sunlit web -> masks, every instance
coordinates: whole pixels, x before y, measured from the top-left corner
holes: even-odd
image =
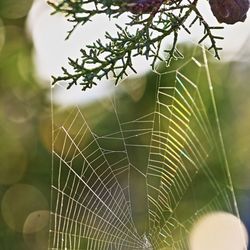
[[[60,112],[53,110],[53,165],[51,219],[49,249],[115,250],[146,249],[150,250],[188,249],[188,238],[191,226],[200,216],[213,211],[227,211],[238,216],[237,207],[225,154],[207,58],[206,50],[198,47],[192,56],[176,69],[169,72],[160,73],[154,72],[154,81],[148,85],[153,91],[147,91],[146,101],[142,106],[140,102],[131,104],[131,99],[124,94],[118,93],[103,104],[97,104],[91,112],[79,107],[74,107],[67,111],[67,117]]]

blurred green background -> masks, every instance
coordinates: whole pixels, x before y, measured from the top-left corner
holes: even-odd
[[[47,249],[48,227],[48,212],[50,204],[51,162],[51,116],[49,95],[50,91],[50,83],[38,79],[33,58],[33,47],[32,40],[26,30],[26,18],[32,4],[32,0],[0,0],[0,208],[0,250],[24,250],[32,249],[36,250]],[[216,83],[216,96],[221,124],[233,180],[240,208],[242,218],[246,225],[250,228],[250,116],[250,62],[245,56],[236,61],[211,63],[210,68],[213,79]],[[152,76],[149,72],[144,78],[144,82],[140,88],[134,88],[133,80],[127,80],[127,90],[131,102],[136,104],[143,96],[146,104],[147,91],[151,91]],[[95,104],[87,106],[93,120],[99,116]],[[244,55],[249,55],[250,48],[243,47]]]

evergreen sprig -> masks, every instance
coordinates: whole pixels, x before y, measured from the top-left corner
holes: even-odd
[[[69,57],[69,63],[71,67],[72,71],[63,68],[63,76],[53,77],[53,84],[65,80],[68,84],[68,89],[75,85],[82,85],[83,90],[90,88],[103,78],[115,78],[115,85],[128,74],[128,70],[131,69],[135,72],[137,71],[133,66],[133,57],[140,55],[144,55],[147,59],[153,58],[151,66],[155,68],[157,60],[165,61],[168,66],[171,60],[182,56],[177,48],[178,36],[180,29],[184,29],[188,33],[190,33],[190,29],[197,21],[204,28],[204,32],[200,41],[200,43],[209,38],[211,45],[210,49],[214,50],[215,57],[219,58],[219,52],[220,48],[216,45],[217,40],[223,38],[213,34],[214,29],[220,29],[221,27],[210,27],[199,11],[197,7],[198,0],[168,0],[160,5],[155,7],[150,13],[145,14],[139,13],[131,14],[129,23],[123,28],[117,24],[117,33],[115,37],[106,32],[105,37],[105,43],[99,39],[94,43],[81,50],[81,59],[74,60]],[[72,30],[69,31],[67,38],[69,37],[77,26],[86,24],[93,17],[101,14],[105,14],[112,18],[117,18],[126,12],[130,3],[118,0],[60,0],[60,3],[48,2],[55,9],[54,13],[61,12],[65,14],[69,21],[74,23]],[[172,48],[164,50],[166,57],[162,58],[159,53],[163,40],[168,36],[172,37]],[[194,16],[193,20],[188,19]]]

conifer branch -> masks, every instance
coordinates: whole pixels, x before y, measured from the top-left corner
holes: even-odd
[[[92,44],[81,50],[81,59],[74,59],[69,58],[70,71],[62,67],[63,76],[53,77],[53,84],[65,80],[68,84],[68,89],[75,85],[81,85],[83,90],[90,88],[104,78],[115,78],[115,85],[122,79],[127,76],[129,70],[137,71],[133,66],[133,58],[139,55],[145,56],[147,59],[152,58],[152,68],[155,68],[157,60],[165,60],[168,66],[172,60],[182,56],[177,48],[178,36],[181,29],[185,30],[187,34],[190,33],[190,28],[197,22],[203,27],[204,33],[201,37],[200,43],[209,38],[211,45],[210,49],[214,50],[215,57],[219,58],[219,52],[220,48],[216,45],[217,40],[222,38],[213,34],[214,29],[219,29],[222,27],[210,27],[202,16],[197,7],[198,0],[189,0],[185,1],[179,0],[168,0],[164,2],[159,2],[160,0],[143,0],[143,3],[148,5],[139,5],[141,0],[137,0],[133,3],[119,0],[60,0],[59,3],[49,3],[54,9],[54,13],[63,12],[70,22],[73,22],[73,28],[69,32],[67,38],[70,36],[77,26],[86,24],[93,17],[101,14],[105,14],[112,18],[117,18],[128,11],[132,12],[129,23],[124,27],[117,25],[117,33],[115,37],[106,32],[105,37],[105,41],[98,40]],[[159,55],[163,40],[168,36],[172,37],[172,45],[170,49],[164,49],[164,59]],[[149,6],[150,1],[154,1],[154,6]],[[195,19],[190,20],[191,16]]]

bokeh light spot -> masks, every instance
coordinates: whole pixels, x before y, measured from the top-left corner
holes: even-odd
[[[25,184],[15,184],[8,189],[5,193],[2,200],[1,207],[2,212],[2,216],[5,222],[11,229],[15,231],[22,232],[25,221],[29,214],[35,211],[40,210],[48,210],[48,203],[46,199],[42,193],[38,189],[31,185]]]
[[[13,0],[1,0],[0,5],[0,13],[3,17],[11,19],[15,19],[24,17],[28,12],[33,2],[33,0],[17,0],[19,1]]]
[[[0,184],[7,185],[13,184],[19,181],[23,176],[26,170],[27,166],[27,156],[22,146],[18,141],[18,138],[12,137],[8,137],[8,133],[3,133],[1,139],[3,140],[1,144],[0,145],[0,152],[1,150],[0,159]]]
[[[190,238],[190,250],[247,250],[248,238],[246,229],[242,222],[235,216],[231,214],[223,212],[215,212],[207,215],[198,220],[191,231]]]
[[[24,224],[23,231],[23,237],[26,244],[29,248],[30,249],[38,250],[47,249],[48,237],[49,228],[48,230],[49,222],[49,211],[45,210],[39,210],[33,212],[29,214]]]
[[[1,51],[3,46],[5,42],[5,28],[1,19],[0,20],[0,53]]]
[[[27,234],[31,234],[37,232],[41,230],[48,225],[49,217],[49,212],[46,210],[38,210],[40,211],[36,211],[29,214],[24,224],[23,231],[23,233]]]

